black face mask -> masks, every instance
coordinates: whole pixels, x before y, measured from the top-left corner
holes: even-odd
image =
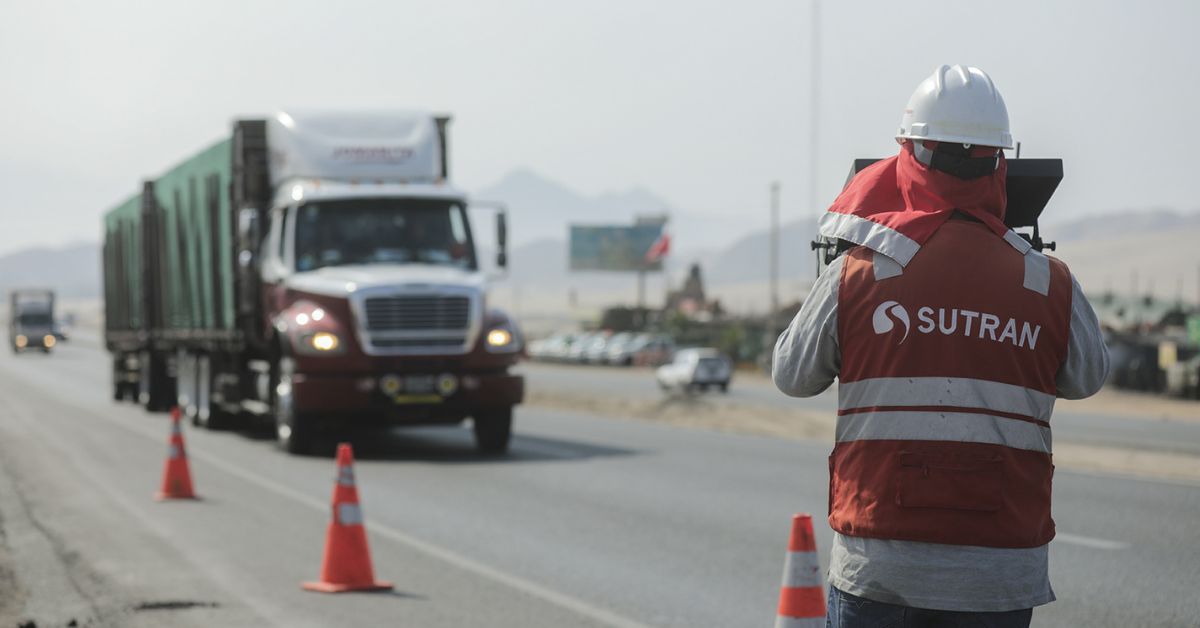
[[[915,141],[913,145],[914,155],[920,162],[933,169],[941,171],[964,180],[969,180],[991,175],[998,168],[1000,156],[998,149],[995,155],[984,157],[972,157],[970,153],[971,149],[960,143],[940,142],[934,150],[927,149],[921,141]]]

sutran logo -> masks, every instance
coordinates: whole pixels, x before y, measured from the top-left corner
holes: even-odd
[[[1009,318],[1004,318],[999,315],[962,308],[952,308],[924,306],[916,309],[917,325],[915,331],[924,336],[938,331],[945,336],[959,335],[964,337],[990,341],[1035,350],[1042,326],[1036,323]],[[896,301],[888,300],[877,306],[873,312],[872,321],[874,332],[878,335],[888,334],[897,328],[895,320],[903,324],[904,334],[898,344],[902,344],[910,333],[912,323],[907,309]]]
[[[891,332],[895,326],[893,318],[904,324],[904,335],[898,344],[902,344],[909,334],[910,328],[910,318],[905,308],[897,302],[888,300],[882,303],[875,309],[872,319],[874,330],[877,335]]]

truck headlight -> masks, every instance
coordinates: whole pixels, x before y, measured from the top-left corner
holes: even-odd
[[[512,334],[506,329],[498,328],[492,330],[488,333],[487,340],[488,345],[495,348],[499,348],[506,347],[512,343],[513,339]]]
[[[313,335],[309,341],[312,347],[318,351],[325,352],[335,351],[339,348],[340,344],[339,338],[334,334],[326,332],[320,332]]]
[[[56,343],[56,339],[53,335],[49,334],[43,337],[43,345],[48,349],[54,347]]]
[[[514,331],[507,327],[502,326],[491,329],[487,334],[485,338],[485,344],[488,351],[496,353],[511,353],[519,350],[521,344]]]
[[[24,334],[19,334],[14,338],[14,343],[17,348],[25,348],[28,343],[28,339]]]
[[[305,334],[300,338],[299,346],[297,348],[299,353],[307,355],[339,355],[345,352],[345,348],[341,338],[335,333],[324,331]]]

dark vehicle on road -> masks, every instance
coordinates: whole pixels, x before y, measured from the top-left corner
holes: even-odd
[[[8,319],[10,346],[14,354],[33,349],[37,349],[48,354],[58,341],[55,333],[54,310],[55,295],[53,291],[46,289],[18,289],[11,292],[9,296],[9,315]]]

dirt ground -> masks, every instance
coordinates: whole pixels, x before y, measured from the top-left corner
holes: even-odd
[[[746,403],[724,403],[715,397],[673,395],[652,401],[535,389],[528,392],[526,403],[541,407],[588,412],[611,416],[738,433],[761,435],[796,440],[833,442],[835,418],[832,413],[797,411],[781,413],[778,409]],[[1054,449],[1055,465],[1064,469],[1171,480],[1191,484],[1200,484],[1200,456],[1126,448],[1056,442]],[[1059,401],[1058,408],[1076,412],[1131,417],[1130,420],[1200,422],[1200,403],[1106,389],[1091,399],[1076,401]]]

